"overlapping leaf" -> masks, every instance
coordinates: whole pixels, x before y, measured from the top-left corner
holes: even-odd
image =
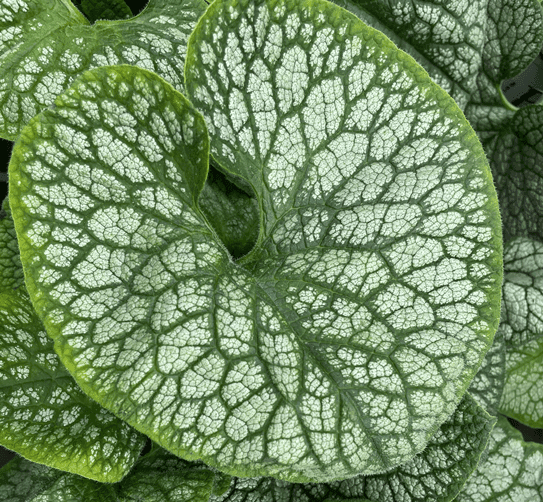
[[[40,111],[52,104],[56,96],[66,89],[77,76],[87,69],[111,64],[132,64],[155,72],[179,89],[183,87],[183,69],[187,40],[198,19],[205,10],[207,4],[202,0],[151,0],[142,13],[126,21],[105,21],[89,26],[89,21],[67,0],[0,0],[0,110],[0,136],[9,139],[15,139],[25,124]]]
[[[521,433],[511,426],[505,417],[501,416],[491,435],[489,447],[488,458],[480,464],[475,472],[468,480],[465,486],[454,502],[543,502],[543,445],[535,443],[524,443]]]
[[[214,153],[222,168],[250,182],[262,208],[257,248],[234,263],[196,205],[207,171],[207,134],[201,116],[172,88],[153,74],[124,66],[89,72],[23,131],[10,165],[10,195],[32,300],[67,367],[91,396],[174,453],[189,459],[201,458],[227,472],[240,475],[270,475],[293,481],[322,481],[384,471],[414,458],[454,409],[489,347],[498,319],[501,266],[500,225],[496,199],[483,151],[455,103],[407,56],[353,16],[327,3],[277,2],[233,5],[218,1],[207,11],[192,39],[192,59],[186,70],[191,97],[212,119]],[[252,91],[250,130],[245,101]],[[251,74],[240,48],[253,58]],[[212,112],[201,96],[217,99]],[[311,60],[311,76],[303,74],[305,60]],[[221,86],[233,84],[228,99]],[[260,31],[244,40],[251,26]],[[278,102],[265,96],[271,89]],[[311,102],[325,97],[322,107]]]
[[[476,467],[480,457],[487,444],[490,433],[496,421],[483,410],[467,392],[459,406],[430,441],[425,450],[408,463],[398,467],[389,472],[372,476],[360,476],[327,484],[294,484],[267,478],[248,479],[236,478],[227,492],[222,496],[211,497],[210,502],[326,502],[330,499],[347,502],[357,502],[363,499],[372,502],[448,502],[453,500]]]
[[[73,4],[83,13],[88,20],[92,23],[98,20],[114,20],[127,19],[132,17],[132,12],[124,0],[72,0]]]
[[[41,322],[34,311],[22,279],[22,269],[18,260],[18,248],[8,204],[4,201],[0,233],[0,241],[7,245],[0,249],[1,257],[11,265],[0,269],[1,286],[0,297],[0,444],[34,461],[105,482],[118,481],[131,469],[144,444],[144,438],[132,428],[93,401],[82,392],[66,369],[61,364],[54,350],[52,340],[48,338]],[[5,284],[10,275],[13,280]]]
[[[469,388],[469,392],[483,409],[493,416],[497,416],[505,382],[506,374],[506,349],[503,330],[498,328],[491,347],[487,353],[479,370],[472,381]]]
[[[2,203],[0,210],[0,291],[15,289],[24,284],[23,271],[21,263],[14,225],[9,207],[9,201],[7,196]]]
[[[503,394],[500,405],[501,412],[534,428],[543,428],[543,243],[527,238],[517,238],[507,244],[504,250],[504,274],[502,317],[499,331],[503,331],[507,346],[507,355],[506,362],[507,374]]]
[[[21,457],[17,457],[0,470],[0,484],[2,488],[0,495],[0,502],[134,502],[138,501],[153,502],[207,502],[212,494],[215,474],[205,466],[184,461],[159,448],[140,459],[129,475],[119,483],[111,484],[103,484],[27,461]]]

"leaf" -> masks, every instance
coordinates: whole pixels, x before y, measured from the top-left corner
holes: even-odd
[[[126,475],[136,461],[146,439],[128,425],[87,397],[76,384],[72,377],[61,364],[54,350],[52,341],[47,336],[33,309],[26,291],[23,285],[18,291],[0,293],[0,408],[0,444],[22,455],[30,460],[104,482],[116,482]]]
[[[462,110],[469,101],[471,92],[476,86],[476,79],[481,66],[484,41],[483,33],[491,9],[489,0],[475,0],[468,2],[455,0],[446,3],[446,9],[442,0],[421,0],[394,2],[387,0],[374,0],[370,2],[363,0],[332,0],[337,4],[353,13],[368,25],[384,33],[397,47],[411,55],[448,94],[452,96]]]
[[[175,457],[161,448],[140,459],[131,473],[118,484],[103,484],[27,461],[21,457],[15,458],[0,470],[0,483],[4,489],[0,493],[0,502],[158,502],[208,502],[215,477],[213,472],[203,466],[187,462]]]
[[[527,238],[517,238],[506,245],[504,252],[504,276],[502,314],[502,319],[499,330],[503,332],[507,347],[506,360],[506,376],[505,385],[500,405],[500,412],[528,425],[535,428],[543,428],[543,243]]]
[[[326,502],[330,499],[341,501],[357,502],[363,499],[369,502],[446,502],[453,500],[477,465],[480,457],[487,444],[492,429],[496,420],[485,412],[467,392],[459,405],[430,441],[427,447],[410,462],[385,473],[371,476],[360,476],[327,484],[298,484],[288,483],[270,478],[235,478],[229,490],[223,497],[211,497],[210,502]]]
[[[489,455],[486,461],[480,464],[474,474],[468,480],[455,502],[543,502],[543,445],[535,443],[525,443],[520,432],[510,425],[505,417],[499,416],[498,422],[491,435],[489,450]]]
[[[82,392],[66,369],[61,364],[54,350],[52,341],[47,337],[42,324],[34,311],[22,279],[23,272],[11,213],[7,198],[3,204],[2,211],[4,218],[0,220],[0,241],[6,244],[0,251],[10,266],[0,268],[1,287],[0,295],[0,443],[33,461],[106,482],[114,482],[122,478],[134,464],[144,444],[144,438],[125,423],[101,407]]]
[[[98,20],[114,20],[127,19],[134,16],[133,15],[131,10],[124,0],[73,0],[74,5],[84,14],[91,23],[93,23]]]
[[[255,197],[250,196],[232,182],[228,180],[224,174],[210,166],[209,173],[199,199],[201,209],[215,230],[217,234],[234,258],[238,258],[246,254],[253,248],[258,236],[259,226],[259,216],[258,203]]]
[[[183,89],[183,68],[188,37],[207,5],[204,0],[151,0],[144,10],[137,16],[125,21],[99,21],[92,26],[70,2],[65,0],[0,0],[0,108],[0,137],[15,140],[25,124],[40,111],[52,104],[56,96],[69,86],[78,75],[91,68],[116,64],[132,64],[155,72],[179,89]]]
[[[20,257],[14,224],[11,215],[8,198],[6,197],[3,202],[0,211],[0,291],[17,288],[24,284],[23,269],[20,261]]]
[[[543,10],[538,0],[504,0],[501,7],[494,10],[487,34],[484,55],[485,64],[477,79],[477,86],[472,95],[471,102],[466,106],[465,115],[478,134],[490,163],[499,198],[503,227],[504,243],[516,237],[529,237],[540,240],[543,233],[543,206],[540,195],[543,188],[541,166],[543,159],[543,151],[541,147],[541,132],[543,128],[543,108],[533,105],[520,109],[513,108],[502,95],[500,82],[521,72],[538,54],[543,44]]]
[[[383,471],[413,459],[453,411],[488,350],[498,322],[501,279],[500,226],[497,201],[483,151],[455,103],[415,63],[384,38],[338,7],[317,1],[312,8],[298,3],[277,3],[295,24],[301,15],[319,26],[323,36],[335,32],[338,54],[352,65],[374,65],[376,74],[368,95],[379,96],[382,112],[368,131],[363,130],[365,93],[352,97],[352,126],[315,148],[311,167],[299,159],[292,183],[272,192],[265,187],[272,165],[252,165],[240,145],[234,145],[239,164],[221,165],[224,172],[246,179],[258,197],[260,234],[254,250],[234,262],[196,204],[207,173],[208,137],[203,119],[181,95],[155,75],[127,67],[98,69],[85,75],[25,129],[15,147],[10,169],[10,197],[31,299],[67,368],[88,395],[173,453],[188,460],[199,459],[227,473],[242,476],[268,475],[291,481],[327,481]],[[227,3],[213,3],[197,26],[187,70],[191,99],[198,103],[194,73],[202,30],[214,29],[218,10],[229,8]],[[287,132],[304,111],[294,103],[287,118],[278,116],[278,135],[270,146],[276,166],[291,161],[296,148],[284,151]],[[319,85],[333,85],[342,92],[333,103],[342,104],[348,71],[330,83],[331,76],[308,82],[308,97],[327,90]],[[241,15],[223,35],[236,40],[241,19],[251,19],[253,8],[243,3],[231,9]],[[325,137],[337,118],[331,108],[328,124],[309,122],[314,137]],[[289,27],[263,4],[256,5],[279,31]],[[393,70],[405,87],[396,93],[385,82]],[[351,144],[353,153],[368,147],[368,160],[343,151]],[[275,71],[287,85],[292,79],[288,69]],[[381,120],[402,134],[400,143]],[[302,132],[294,129],[287,137],[296,142]],[[217,108],[214,130],[225,115]],[[331,151],[340,154],[339,164],[332,163]],[[405,98],[405,111],[393,110]],[[352,175],[352,187],[342,177]],[[138,135],[126,134],[125,124]],[[386,149],[395,144],[399,153]]]
[[[83,502],[101,502],[112,499],[107,497],[111,493],[108,485],[101,485],[94,481],[72,474],[67,473],[42,465],[30,462],[22,457],[17,456],[0,469],[0,483],[2,487],[0,502]]]
[[[506,372],[506,352],[503,329],[498,328],[492,345],[487,353],[479,370],[472,381],[469,387],[469,392],[479,405],[492,416],[497,416],[500,402],[505,384]]]

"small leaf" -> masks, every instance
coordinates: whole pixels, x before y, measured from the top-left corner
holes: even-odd
[[[224,174],[210,166],[209,173],[199,200],[199,206],[222,241],[234,258],[239,258],[246,254],[254,247],[259,232],[259,213],[257,199],[247,194],[226,178]]]
[[[23,270],[21,262],[14,224],[11,215],[8,198],[6,197],[3,202],[0,211],[0,291],[11,289],[16,289],[24,284]]]
[[[412,461],[386,473],[369,476],[360,476],[327,484],[299,484],[287,483],[270,478],[249,479],[245,478],[234,479],[230,488],[222,497],[212,497],[209,502],[326,502],[330,498],[340,501],[358,502],[361,498],[370,502],[448,502],[453,500],[477,465],[480,457],[487,444],[492,429],[497,420],[485,412],[467,392],[456,410],[430,441],[426,449],[415,457]]]
[[[506,361],[507,372],[503,394],[500,405],[500,412],[528,425],[535,428],[543,428],[543,243],[527,238],[517,238],[506,245],[504,252],[504,277],[502,311],[502,319],[499,330],[503,332],[507,346]]]
[[[207,5],[204,0],[151,0],[144,10],[137,16],[125,21],[99,21],[92,26],[70,2],[65,0],[0,0],[0,117],[0,136],[9,139],[15,139],[25,124],[40,111],[52,104],[56,96],[69,86],[78,75],[91,68],[115,64],[131,64],[154,71],[177,88],[183,89],[183,68],[188,37]]]
[[[508,423],[507,417],[499,416],[497,425],[492,432],[489,444],[489,451],[487,459],[480,464],[473,475],[469,478],[466,484],[454,502],[543,502],[543,445],[535,443],[527,443],[522,440],[522,434]]]
[[[173,453],[188,460],[199,459],[229,474],[245,476],[269,475],[291,481],[327,481],[383,471],[409,461],[420,452],[457,405],[489,347],[498,323],[502,265],[499,216],[496,197],[483,151],[454,101],[409,57],[346,11],[324,1],[304,5],[294,1],[265,4],[214,2],[191,38],[192,55],[186,71],[191,98],[200,105],[199,95],[215,96],[217,107],[210,111],[215,156],[225,173],[245,179],[253,188],[259,203],[259,239],[251,252],[235,262],[197,205],[208,169],[208,137],[203,118],[184,97],[153,73],[124,66],[89,71],[22,132],[10,165],[10,196],[28,287],[35,307],[67,368],[88,395]],[[214,133],[231,130],[229,106],[213,78],[222,61],[230,96],[246,97],[233,78],[248,79],[244,59],[236,63],[244,25],[260,29],[254,40],[271,40],[268,33],[280,34],[290,54],[309,60],[311,48],[321,51],[306,89],[289,89],[302,67],[286,56],[272,64],[274,82],[255,81],[253,117],[239,134],[224,138]],[[250,48],[246,49],[257,67],[275,46]],[[355,78],[366,67],[375,73],[365,88]],[[269,142],[269,155],[254,161],[251,151]],[[216,36],[232,40],[225,45],[205,41]],[[278,101],[265,101],[264,89],[272,90]],[[206,54],[209,47],[226,53]]]
[[[72,0],[74,4],[87,18],[92,23],[98,20],[114,20],[127,19],[132,17],[132,12],[124,0]]]

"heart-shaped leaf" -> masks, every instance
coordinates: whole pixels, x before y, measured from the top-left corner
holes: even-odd
[[[207,5],[204,0],[150,0],[145,9],[137,16],[125,21],[100,21],[93,25],[79,12],[69,0],[0,0],[0,104],[0,136],[7,139],[15,139],[25,124],[40,111],[52,104],[56,96],[69,86],[77,76],[87,69],[114,64],[131,64],[154,71],[180,90],[183,85],[183,69],[187,39]]]
[[[245,476],[269,475],[292,481],[325,481],[380,472],[413,459],[456,407],[489,347],[498,322],[501,279],[500,223],[495,192],[482,148],[454,101],[408,56],[346,11],[326,2],[214,2],[202,18],[191,40],[186,73],[191,99],[209,115],[214,155],[224,171],[248,182],[258,198],[260,231],[254,250],[234,262],[197,204],[208,169],[208,137],[202,116],[168,84],[149,72],[126,67],[100,69],[87,73],[22,132],[10,164],[10,197],[31,299],[66,366],[90,396],[173,453],[186,459],[200,459],[230,474]],[[247,25],[259,30],[245,42],[238,39]],[[297,74],[305,60],[312,65],[310,75]],[[236,81],[250,82],[255,86],[239,88]]]

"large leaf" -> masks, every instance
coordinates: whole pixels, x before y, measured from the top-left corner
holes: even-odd
[[[0,469],[0,502],[144,502],[208,502],[213,488],[215,474],[203,465],[184,461],[159,448],[140,459],[129,475],[117,484],[103,484],[27,461],[19,456]]]
[[[543,445],[535,443],[525,443],[520,432],[510,425],[507,419],[501,415],[491,435],[488,458],[480,464],[475,472],[468,480],[455,502],[543,502]]]
[[[186,70],[194,103],[201,93],[225,100],[212,76],[203,77],[209,90],[194,80],[196,72],[215,74],[207,65],[222,60],[228,86],[233,73],[245,80],[243,61],[233,64],[241,23],[259,28],[258,40],[267,40],[270,29],[281,35],[293,51],[261,75],[278,75],[273,83],[255,80],[255,127],[276,124],[278,130],[240,131],[239,140],[248,145],[271,141],[265,164],[251,163],[251,154],[237,144],[230,146],[235,166],[216,155],[224,170],[245,179],[258,197],[260,232],[255,250],[234,262],[196,204],[207,173],[208,138],[202,118],[181,95],[155,75],[126,67],[101,69],[88,73],[25,129],[15,147],[10,169],[10,196],[28,286],[34,305],[64,362],[86,393],[175,454],[188,459],[200,459],[231,474],[246,476],[269,475],[293,481],[324,481],[384,471],[414,458],[454,410],[489,347],[499,319],[501,272],[500,224],[496,197],[483,151],[454,101],[410,58],[350,14],[327,2],[258,4],[256,13],[251,5],[216,2],[207,10],[192,38],[191,61]],[[333,51],[321,66],[316,58],[313,80],[290,96],[293,54],[306,59],[306,48],[289,38],[303,19],[308,49]],[[225,110],[214,110],[213,145],[222,140],[215,132],[230,127]],[[242,113],[243,93],[232,84],[232,108]],[[280,101],[261,103],[259,93],[271,88]],[[231,40],[228,44],[204,42],[210,31]],[[228,54],[210,55],[198,67],[195,60],[210,47]],[[274,47],[253,47],[254,65]],[[365,88],[358,80],[364,68],[375,73]],[[324,96],[333,104],[315,108],[311,100]],[[335,77],[335,54],[346,71]],[[349,99],[348,116],[343,117],[345,99]],[[296,129],[305,115],[308,127]]]
[[[460,404],[430,441],[426,449],[411,461],[386,473],[370,476],[360,476],[327,484],[295,484],[268,478],[248,479],[238,478],[234,480],[229,490],[221,497],[211,497],[210,502],[326,502],[330,498],[340,501],[358,502],[361,498],[370,502],[448,502],[453,500],[476,467],[480,457],[487,444],[490,433],[496,421],[485,412],[467,392]]]
[[[96,67],[115,64],[131,64],[154,71],[180,90],[183,85],[183,68],[188,37],[207,5],[204,0],[151,0],[144,10],[137,16],[125,21],[100,21],[92,26],[69,0],[0,0],[0,118],[0,136],[9,139],[15,139],[25,124],[40,111],[52,104],[56,96],[69,86],[72,81],[85,70]]]
[[[517,238],[507,244],[504,250],[504,274],[502,317],[499,331],[503,331],[507,347],[506,366],[507,372],[504,390],[500,405],[500,411],[532,427],[543,428],[543,243],[527,238]]]

